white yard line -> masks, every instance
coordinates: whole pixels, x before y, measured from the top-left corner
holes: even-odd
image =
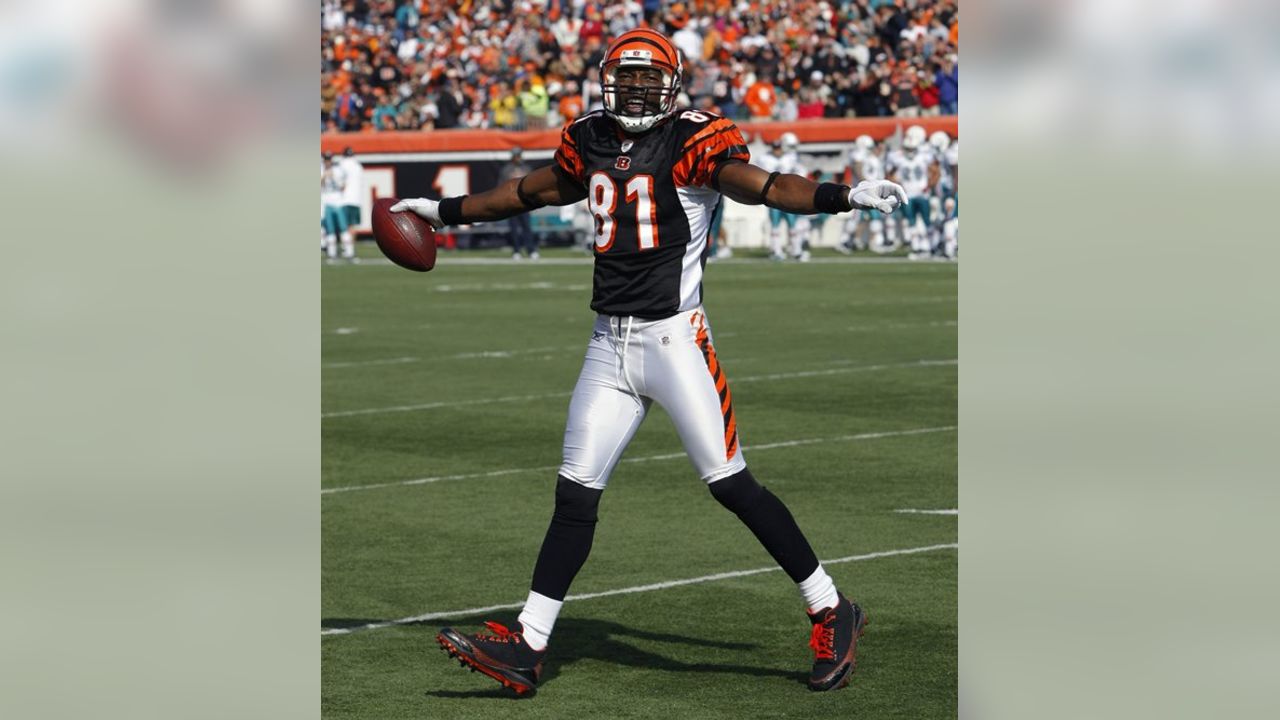
[[[612,596],[633,594],[754,575],[781,570],[777,565],[743,570],[726,572],[592,593],[569,595],[565,598],[565,602],[586,600]],[[523,602],[430,613],[389,621],[372,623],[349,628],[322,628],[322,636],[350,634],[354,632],[378,629],[439,619],[470,616],[500,610],[523,608]],[[833,559],[822,560],[823,565],[830,565],[959,548],[957,543],[949,543],[847,556]]]
[[[326,363],[322,365],[323,369],[345,368],[362,366],[385,365],[419,362],[421,358],[415,357],[407,356],[405,357],[357,361]]]
[[[858,366],[820,370],[802,371],[749,376],[731,377],[729,381],[731,387],[735,383],[743,383],[772,380],[779,380],[894,369],[918,368],[956,365],[958,361],[954,359],[922,360],[912,362]],[[511,396],[495,398],[457,401],[447,401],[410,405],[390,406],[384,407],[322,413],[321,418],[327,418],[427,410],[447,407],[466,406],[545,399],[571,396],[572,392]]]
[[[896,509],[894,513],[908,514],[941,515],[958,516],[958,509]]]
[[[465,480],[498,477],[529,472],[540,472],[559,469],[559,465],[546,465],[533,467],[514,468],[478,473],[437,476],[377,484],[322,488],[321,495],[395,487],[419,485],[452,480]],[[743,451],[757,451],[824,443],[856,441],[953,431],[958,427],[953,425],[906,430],[875,432],[820,438],[810,438],[747,446],[743,446]],[[685,453],[681,452],[633,458],[624,458],[621,462],[638,463],[676,459],[685,457]]]
[[[419,411],[446,407],[453,407],[524,401],[571,396],[572,392],[500,397],[461,401],[453,401],[373,408],[356,410],[322,413],[321,418],[341,417],[374,414]]]

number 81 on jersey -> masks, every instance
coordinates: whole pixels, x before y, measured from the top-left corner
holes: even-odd
[[[618,186],[606,172],[598,171],[591,176],[588,188],[588,207],[595,220],[595,245],[597,252],[605,252],[614,246],[619,224],[624,224],[624,234],[635,236],[638,249],[642,251],[659,247],[658,227],[654,197],[654,177],[646,174],[638,174],[627,180],[624,187],[626,203],[635,206],[634,235],[629,225],[630,217],[616,218]]]

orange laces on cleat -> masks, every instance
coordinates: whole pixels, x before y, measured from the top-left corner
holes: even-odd
[[[500,623],[492,621],[485,621],[484,624],[497,634],[489,636],[480,635],[481,639],[492,641],[505,643],[510,642],[520,642],[520,636],[516,633],[514,633]]]
[[[822,660],[834,660],[835,656],[834,647],[834,625],[835,614],[831,613],[821,622],[813,625],[809,645],[815,654],[815,659]]]

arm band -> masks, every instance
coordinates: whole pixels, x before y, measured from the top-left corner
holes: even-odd
[[[734,163],[740,163],[743,161],[733,158],[729,158],[717,164],[711,175],[709,185],[718,192],[720,192],[719,177],[722,170],[728,165]]]
[[[465,224],[461,210],[463,199],[468,196],[460,196],[441,199],[438,208],[441,221],[446,225],[451,226]]]
[[[527,210],[532,210],[547,206],[540,202],[535,198],[527,194],[523,191],[522,184],[526,176],[521,178],[516,187],[516,194],[521,202]]]
[[[852,209],[848,202],[848,195],[850,190],[848,186],[832,183],[821,183],[815,191],[813,202],[815,210],[821,213],[834,214],[847,211]]]
[[[762,204],[767,204],[767,194],[772,185],[781,173],[775,171],[770,174],[760,193],[760,199]]]

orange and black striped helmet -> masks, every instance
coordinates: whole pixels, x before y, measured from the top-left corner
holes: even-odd
[[[625,131],[634,133],[648,130],[675,111],[682,80],[683,66],[678,49],[664,34],[646,28],[639,28],[620,35],[609,46],[600,65],[604,109]],[[629,68],[654,68],[661,72],[661,81],[656,75],[651,79],[640,79],[629,73],[621,72],[623,82],[619,82],[619,72]]]

